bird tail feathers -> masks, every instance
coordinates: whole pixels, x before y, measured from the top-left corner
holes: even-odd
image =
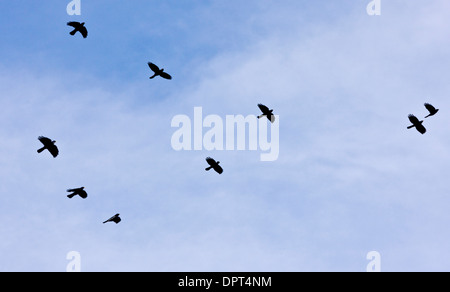
[[[74,30],[70,32],[70,35],[75,35],[76,31],[77,30]]]
[[[205,168],[206,171],[208,171],[212,169],[214,167],[212,167]]]
[[[45,149],[45,147],[43,147],[39,149],[38,148],[37,152],[40,153],[44,151]]]
[[[259,119],[265,116],[263,115],[261,115],[257,117]]]
[[[72,198],[76,195],[74,194],[70,194],[66,196],[69,198]]]
[[[410,129],[416,127],[413,125],[409,126],[406,128]]]

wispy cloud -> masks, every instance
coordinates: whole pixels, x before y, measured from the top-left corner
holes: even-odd
[[[65,270],[67,251],[78,250],[82,257],[82,270],[217,271],[365,271],[367,251],[379,250],[384,270],[449,270],[445,260],[447,236],[445,232],[448,200],[444,175],[448,172],[448,121],[445,112],[449,88],[446,76],[449,61],[444,48],[448,46],[447,1],[384,2],[382,17],[368,17],[359,1],[346,1],[343,5],[321,3],[316,5],[287,1],[283,6],[260,0],[255,9],[248,3],[243,8],[248,16],[233,5],[214,2],[206,9],[196,6],[193,11],[202,17],[197,22],[178,10],[180,20],[169,27],[186,33],[185,42],[196,27],[195,41],[214,44],[204,59],[193,53],[170,59],[169,53],[131,53],[129,57],[117,56],[120,61],[130,58],[126,71],[139,67],[139,74],[134,73],[120,84],[114,84],[122,75],[108,74],[108,66],[84,72],[80,68],[70,73],[64,61],[37,71],[43,60],[28,68],[24,64],[0,68],[0,138],[5,142],[0,145],[0,220],[7,223],[0,228],[1,270]],[[202,106],[205,114],[227,115],[260,113],[256,105],[261,102],[270,105],[280,117],[280,158],[273,163],[260,162],[259,153],[248,151],[174,151],[169,143],[174,130],[170,125],[173,116],[179,114],[193,115],[194,106]],[[424,102],[434,103],[442,109],[438,116],[425,122],[429,132],[423,136],[407,128],[409,112],[425,116]],[[147,58],[156,56],[167,63],[176,75],[173,81],[148,80]],[[46,153],[37,154],[39,135],[47,135],[57,141],[61,154],[56,160]],[[222,175],[206,172],[204,158],[211,155],[219,157],[225,170]],[[65,198],[67,188],[85,186],[89,196],[86,201]],[[120,224],[104,225],[100,223],[119,211],[124,219]],[[143,14],[139,14],[135,36],[147,29]],[[172,45],[176,41],[153,30],[147,38],[161,38]],[[165,3],[157,7],[169,12],[173,5]],[[121,66],[111,59],[112,72]],[[230,35],[230,50],[226,49],[226,35]],[[218,28],[220,33],[212,35],[211,30]],[[296,14],[302,15],[295,26]],[[136,46],[131,39],[126,46]],[[219,11],[229,11],[228,17]],[[96,59],[90,52],[88,59]]]

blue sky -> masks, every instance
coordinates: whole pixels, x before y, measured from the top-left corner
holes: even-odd
[[[366,271],[366,254],[374,250],[380,252],[382,271],[450,271],[448,259],[449,186],[446,180],[450,165],[449,142],[448,92],[450,5],[447,0],[413,1],[382,0],[382,16],[368,16],[365,9],[370,0],[320,1],[125,1],[82,0],[82,16],[67,16],[66,1],[1,1],[0,74],[0,154],[0,271],[65,271],[70,250],[81,253],[81,271]],[[178,114],[192,116],[194,107],[202,106],[204,115],[258,115],[257,103],[269,104],[280,117],[280,157],[275,162],[260,162],[258,151],[173,151],[171,119]],[[425,121],[428,132],[423,136],[414,130],[407,130],[409,113],[425,117],[424,101],[440,107],[439,114]],[[37,154],[40,134],[56,139],[61,153],[55,160],[47,153]],[[171,81],[149,78],[148,60],[162,66],[175,77]],[[90,37],[70,36],[66,21],[85,21]],[[206,155],[218,158],[226,171],[221,175],[204,171]],[[66,188],[85,186],[89,196],[86,200],[66,198]],[[123,221],[118,225],[101,223],[115,213],[121,213]]]

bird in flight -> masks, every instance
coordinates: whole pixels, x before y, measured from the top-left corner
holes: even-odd
[[[46,149],[51,153],[54,158],[58,157],[59,151],[56,145],[55,146],[56,141],[53,141],[46,137],[40,136],[39,135],[38,140],[45,146],[37,150],[38,153],[40,153],[44,151]]]
[[[429,116],[428,114],[425,118],[427,118],[436,114],[439,110],[440,109],[437,109],[432,105],[428,103],[426,103],[424,104],[426,108],[429,112]]]
[[[83,37],[83,38],[87,38],[88,34],[88,32],[85,26],[83,25],[86,23],[82,22],[83,23],[77,22],[68,22],[67,25],[70,26],[71,26],[75,29],[69,33],[71,34],[69,35],[75,35],[75,34],[77,31],[81,33]]]
[[[263,114],[259,116],[258,115],[258,120],[259,119],[265,116],[268,118],[271,123],[273,123],[275,120],[275,116],[273,114],[273,109],[269,110],[270,109],[266,106],[262,104],[258,104],[259,109],[260,109]]]
[[[115,222],[117,225],[121,220],[122,219],[118,216],[121,214],[116,213],[118,214],[116,214],[107,220],[103,222],[103,224],[109,222]]]
[[[86,199],[88,195],[87,194],[83,187],[79,188],[73,189],[68,189],[67,192],[71,192],[72,193],[66,196],[69,198],[71,198],[77,195],[79,195],[81,198]]]
[[[209,169],[214,169],[217,173],[222,174],[223,172],[223,170],[221,166],[219,165],[220,161],[218,161],[216,162],[213,158],[209,157],[207,157],[206,160],[207,162],[210,166],[205,169],[207,171],[211,170]]]
[[[426,133],[426,129],[423,125],[423,120],[421,121],[419,121],[417,117],[411,114],[408,117],[412,125],[407,127],[409,129],[413,128],[415,127],[421,134],[425,134]]]
[[[154,75],[149,78],[152,79],[156,77],[157,76],[161,76],[163,78],[170,80],[172,79],[171,75],[167,74],[169,73],[164,72],[164,70],[162,67],[161,69],[156,65],[150,62],[148,62],[148,65],[150,68],[154,73]]]

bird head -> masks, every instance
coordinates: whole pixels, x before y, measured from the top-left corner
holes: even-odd
[[[218,164],[221,162],[219,161],[215,162]]]
[[[56,142],[57,141],[53,140],[52,143],[55,144]]]
[[[84,26],[85,24],[85,22],[82,22],[81,25]]]
[[[273,111],[273,109],[271,109],[270,112],[271,114]]]
[[[84,190],[85,187],[81,187],[80,189]]]

